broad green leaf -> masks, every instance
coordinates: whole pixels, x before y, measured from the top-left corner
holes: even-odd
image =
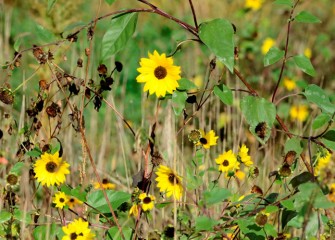
[[[282,229],[284,229],[288,222],[292,221],[290,220],[297,216],[297,212],[296,211],[292,211],[294,210],[294,206],[293,205],[293,210],[283,209],[281,217],[281,221]]]
[[[319,86],[312,84],[306,87],[304,92],[303,93],[309,102],[316,104],[316,105],[324,111],[328,113],[333,114],[335,111],[335,105],[330,102],[329,98],[325,93]]]
[[[317,235],[317,233],[320,227],[321,227],[319,221],[318,214],[315,212],[311,212],[308,217],[308,221],[306,227],[306,239],[313,239],[312,237],[318,236]],[[316,237],[315,239],[317,239]]]
[[[14,212],[14,218],[21,222],[23,222],[27,224],[33,223],[32,222],[31,214],[29,212],[25,211],[26,212],[19,210],[21,209],[15,209]]]
[[[320,190],[316,198],[315,199],[313,206],[314,208],[323,209],[335,208],[335,203],[328,200],[328,198],[324,195],[323,194],[321,190]]]
[[[303,55],[296,55],[298,56],[294,56],[293,59],[295,63],[302,71],[311,76],[314,77],[316,74],[315,70],[311,62],[310,63],[310,59]]]
[[[54,35],[52,32],[42,26],[43,25],[36,24],[35,27],[35,31],[37,38],[38,39],[42,41],[43,42],[52,42],[55,36]]]
[[[73,189],[71,189],[71,191],[69,195],[73,196],[80,200],[80,201],[84,201],[82,202],[86,201],[87,192],[83,191],[81,188],[81,186],[79,186]]]
[[[333,141],[328,140],[326,139],[322,139],[322,141],[325,145],[327,147],[335,151],[335,142]]]
[[[212,218],[211,218],[204,216],[200,216],[195,219],[195,228],[196,232],[203,231],[208,231],[213,230],[213,227],[219,223]]]
[[[184,78],[182,78],[178,81],[179,87],[176,88],[179,90],[184,91],[188,91],[193,89],[197,89],[197,87],[193,82],[188,79]]]
[[[276,206],[270,205],[266,207],[264,211],[267,213],[273,213],[278,211],[280,209]]]
[[[243,114],[246,120],[250,126],[250,131],[260,142],[264,144],[269,138],[271,129],[275,120],[276,114],[276,109],[274,104],[263,98],[256,97],[252,96],[247,96],[242,99],[240,106]],[[263,133],[258,137],[261,128]]]
[[[303,23],[321,23],[321,20],[320,20],[316,17],[310,13],[306,11],[300,11],[302,12],[298,13],[294,19],[295,21]]]
[[[50,224],[52,225],[42,225],[35,227],[33,233],[34,239],[57,239],[56,236],[63,232],[61,226],[54,223]]]
[[[268,236],[277,237],[278,235],[276,228],[273,224],[266,223],[264,226],[264,230]]]
[[[116,1],[114,0],[106,0],[104,1],[110,5],[114,3]]]
[[[21,171],[22,169],[25,165],[25,163],[23,162],[19,162],[15,163],[15,165],[11,168],[10,172],[15,174],[17,175],[21,175]]]
[[[301,185],[302,184],[310,182],[312,179],[313,181],[313,175],[311,173],[307,172],[304,172],[300,174],[291,179],[292,180],[288,183],[290,184],[295,188]]]
[[[119,231],[117,226],[114,226],[110,228],[107,233],[107,239],[114,240],[131,240],[132,238],[132,230],[131,228],[126,226],[122,226],[122,232],[124,236],[124,238],[123,239]]]
[[[123,48],[132,36],[136,28],[138,13],[130,13],[132,14],[123,15],[116,18],[111,21],[110,26],[106,33],[104,35],[102,40],[101,55],[102,61],[103,61],[111,57]]]
[[[283,205],[287,210],[295,210],[294,208],[294,204],[292,199],[288,199],[284,200],[280,202],[282,206]]]
[[[0,222],[1,224],[8,221],[8,219],[9,221],[12,215],[11,213],[3,209],[2,209],[0,213]]]
[[[293,0],[277,0],[273,3],[280,5],[286,5],[292,7],[293,5]]]
[[[19,52],[19,49],[22,42],[22,37],[19,37],[15,42],[13,47],[16,52]]]
[[[169,205],[173,204],[173,202],[163,202],[155,204],[155,208],[160,209],[161,209]]]
[[[313,122],[312,127],[314,130],[318,129],[322,127],[327,123],[329,122],[331,118],[328,114],[322,113],[316,117]]]
[[[80,21],[78,22],[72,23],[65,27],[63,31],[64,32],[70,31],[78,27],[82,27],[86,25],[86,23],[82,21]]]
[[[183,111],[184,110],[187,97],[187,93],[185,92],[174,91],[172,95],[172,105],[175,115],[179,116]]]
[[[27,152],[26,153],[27,156],[32,157],[40,157],[42,153],[42,152],[39,148],[35,147],[35,148]]]
[[[187,167],[186,170],[187,188],[190,191],[192,191],[196,189],[202,185],[203,183],[203,179],[194,174],[193,170],[191,168]]]
[[[102,190],[97,191],[93,192],[87,196],[87,203],[92,206],[93,206],[99,210],[97,211],[100,211],[104,213],[110,212],[110,210],[107,203]],[[131,194],[125,192],[110,190],[106,190],[106,193],[111,204],[114,210],[118,208],[122,203],[127,202],[130,200]]]
[[[285,144],[284,149],[285,153],[289,153],[287,152],[292,151],[296,152],[297,157],[298,156],[302,153],[303,149],[302,143],[299,138],[295,137],[292,138],[287,140]]]
[[[276,47],[272,47],[267,53],[264,57],[264,66],[268,66],[273,64],[277,62],[283,58],[284,57],[285,51],[283,50],[281,50]]]
[[[335,142],[335,130],[333,129],[328,131],[322,136],[325,140],[326,138],[327,140]]]
[[[234,30],[232,24],[228,20],[222,19],[215,19],[208,22],[201,23],[199,30],[199,36],[201,40],[217,57],[231,72],[233,72],[234,64]]]
[[[55,4],[57,0],[48,0],[47,11],[49,13],[51,11]]]
[[[204,193],[204,199],[206,203],[206,204],[210,205],[221,202],[227,199],[232,195],[230,191],[228,189],[216,187],[214,189],[210,190],[206,190]]]
[[[229,88],[225,85],[224,84],[220,84],[220,85],[214,87],[214,93],[216,96],[220,98],[220,99],[224,104],[231,105],[233,104],[233,94],[230,88]]]

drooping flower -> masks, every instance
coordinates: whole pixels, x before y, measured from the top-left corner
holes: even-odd
[[[53,154],[46,153],[42,154],[40,159],[38,159],[34,165],[35,178],[36,178],[39,183],[40,181],[42,185],[52,186],[53,185],[59,185],[65,182],[65,175],[70,173],[69,169],[68,169],[70,165],[65,161],[60,158],[58,152],[57,152],[52,155]]]
[[[84,221],[80,218],[79,219],[75,219],[74,221],[63,227],[62,228],[62,229],[65,234],[65,236],[63,236],[62,240],[76,240],[74,239],[83,240],[89,240],[94,239],[95,235],[95,234],[91,232],[90,228],[87,226],[89,225],[88,222]]]
[[[311,49],[307,47],[306,49],[305,47],[304,54],[307,58],[311,59],[312,55],[312,50]]]
[[[292,121],[296,120],[300,122],[303,122],[307,119],[308,115],[308,107],[305,105],[292,105],[290,109],[290,116]]]
[[[211,146],[215,146],[217,143],[218,136],[215,136],[215,132],[212,130],[206,134],[202,131],[200,131],[202,135],[202,136],[197,144],[198,145],[202,145],[205,149],[209,149]]]
[[[247,148],[245,144],[243,144],[240,148],[238,154],[238,158],[244,165],[248,167],[252,165],[253,165],[253,160],[252,162],[251,158],[248,153],[249,149]]]
[[[286,76],[283,80],[283,84],[285,88],[289,91],[291,91],[295,89],[296,87],[296,82],[293,80],[287,77]]]
[[[67,195],[63,192],[60,191],[56,193],[53,199],[53,203],[55,204],[55,207],[62,209],[63,209],[65,205],[66,206],[68,199]]]
[[[129,216],[133,215],[136,219],[139,213],[138,206],[139,208],[138,204],[133,204],[129,211]]]
[[[271,38],[266,38],[263,42],[261,50],[263,55],[266,55],[267,53],[271,48],[272,47],[275,45],[275,41]]]
[[[215,159],[216,162],[219,166],[219,171],[224,172],[228,174],[231,172],[233,172],[237,169],[239,169],[239,165],[240,163],[238,162],[236,157],[232,150],[229,150],[220,155],[219,156],[219,157]]]
[[[75,197],[71,196],[72,197],[69,197],[67,202],[66,203],[67,206],[72,209],[77,205],[79,205],[83,204],[83,202]]]
[[[316,164],[314,170],[314,174],[315,176],[319,176],[321,171],[326,168],[329,164],[331,158],[331,154],[328,150],[324,148],[320,148],[317,153],[316,156]]]
[[[94,184],[94,188],[97,189],[107,189],[105,190],[111,189],[115,189],[116,185],[110,182],[107,178],[103,178],[101,184],[102,182],[102,188],[99,182],[95,182]]]
[[[154,205],[155,197],[149,194],[143,193],[142,192],[139,196],[139,198],[141,201],[142,210],[144,211],[148,211],[153,209]]]
[[[259,10],[261,8],[263,1],[264,0],[245,0],[245,8],[247,8],[251,9],[255,11]]]
[[[158,182],[157,186],[160,190],[160,192],[165,192],[167,197],[173,196],[175,200],[179,200],[181,198],[183,190],[182,182],[182,178],[178,175],[171,169],[165,166],[161,165],[160,164],[155,174],[159,177],[156,178],[157,184]]]
[[[176,89],[179,85],[177,81],[181,79],[180,73],[181,73],[180,67],[174,65],[172,57],[168,57],[164,54],[160,54],[155,50],[152,54],[148,52],[149,58],[141,58],[140,63],[140,67],[136,70],[141,74],[135,79],[141,83],[145,83],[143,91],[149,91],[150,95],[155,93],[157,97],[165,97],[166,93],[172,94]]]

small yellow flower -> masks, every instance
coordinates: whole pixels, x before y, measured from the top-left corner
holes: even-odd
[[[62,240],[72,240],[76,239],[81,240],[93,240],[95,236],[95,234],[93,234],[88,226],[89,225],[88,222],[84,221],[80,218],[79,219],[75,219],[74,221],[63,227],[62,228],[62,229],[65,234],[65,236],[63,236]]]
[[[65,175],[70,173],[69,169],[68,169],[70,165],[65,161],[64,161],[59,157],[59,153],[57,152],[52,155],[53,154],[46,153],[42,154],[40,159],[38,159],[34,165],[35,178],[37,178],[37,181],[44,185],[50,186],[55,185],[59,185],[65,182]]]
[[[269,50],[275,45],[275,43],[274,39],[270,38],[266,38],[263,42],[261,50],[263,55],[266,55]]]
[[[320,175],[320,172],[329,165],[330,160],[331,158],[331,154],[327,149],[321,148],[316,155],[316,165],[314,169],[314,175],[316,176]]]
[[[83,202],[76,198],[72,196],[70,197],[69,197],[67,202],[66,203],[67,206],[72,209],[77,205],[79,205],[83,204]]]
[[[236,170],[235,172],[235,176],[240,180],[244,180],[246,175],[245,172],[244,172],[240,170]]]
[[[183,190],[182,182],[182,178],[176,174],[173,170],[165,166],[161,165],[160,164],[155,174],[159,177],[156,178],[157,186],[160,190],[160,192],[165,192],[167,197],[173,196],[175,200],[179,200],[181,198]]]
[[[102,181],[102,188],[101,187],[99,183],[100,182],[95,182],[94,184],[94,188],[96,189],[107,189],[105,190],[111,189],[115,189],[116,185],[110,182],[107,178],[103,178]]]
[[[145,83],[143,91],[149,91],[150,95],[155,93],[157,97],[165,97],[166,93],[172,94],[176,89],[179,85],[177,81],[181,79],[180,73],[181,73],[180,67],[173,65],[173,60],[171,56],[167,58],[165,54],[160,54],[156,51],[152,54],[148,53],[149,58],[141,58],[140,63],[141,67],[136,70],[141,74],[135,79],[140,83]]]
[[[305,105],[293,105],[290,109],[290,116],[292,121],[298,120],[296,121],[304,122],[307,118],[309,113],[308,111],[308,107]]]
[[[330,201],[335,202],[335,183],[332,183],[329,187],[329,191],[328,198]]]
[[[68,198],[64,192],[60,192],[60,191],[56,193],[53,199],[53,203],[55,204],[55,207],[62,209],[63,209],[66,204],[68,200]]]
[[[245,0],[245,8],[247,8],[251,9],[255,11],[259,10],[261,8],[263,1],[264,0]]]
[[[155,197],[151,195],[147,195],[146,193],[141,193],[139,196],[139,198],[141,201],[142,210],[145,211],[152,210],[154,206]]]
[[[311,59],[312,55],[312,50],[309,48],[305,48],[304,53],[304,54],[307,58]]]
[[[201,133],[202,137],[200,138],[198,143],[196,144],[198,145],[202,145],[205,149],[209,149],[211,146],[215,146],[217,143],[218,136],[215,136],[215,132],[212,130],[206,134],[202,130]]]
[[[285,88],[289,91],[291,91],[295,89],[296,87],[296,82],[293,80],[289,78],[285,77],[283,81],[283,84]]]
[[[129,211],[129,216],[133,215],[136,219],[137,218],[139,213],[138,206],[137,204],[133,204]]]
[[[232,151],[233,150],[229,150],[220,155],[219,156],[216,160],[215,158],[216,163],[219,165],[219,171],[224,172],[226,172],[228,175],[229,173],[230,172],[234,172],[234,170],[239,169],[239,163],[235,155]]]
[[[247,148],[245,144],[243,144],[240,148],[239,150],[238,157],[241,162],[245,164],[244,165],[248,167],[252,165],[253,165],[253,161],[252,161],[250,156],[248,154],[249,149]]]

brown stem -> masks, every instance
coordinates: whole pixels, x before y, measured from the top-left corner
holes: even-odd
[[[192,1],[193,0],[189,0],[189,2],[192,12],[194,22],[196,30],[198,31],[198,26],[199,28],[197,21],[196,15]]]

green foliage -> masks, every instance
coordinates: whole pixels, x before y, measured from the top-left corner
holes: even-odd
[[[311,84],[306,87],[304,92],[303,93],[306,98],[310,103],[314,103],[315,104],[322,110],[327,113],[332,114],[335,112],[335,106],[334,104],[330,102],[329,98],[323,90],[318,86],[314,84]]]
[[[107,238],[105,239],[116,240],[129,240],[133,239],[132,236],[132,234],[133,230],[129,227],[124,227],[123,226],[122,231],[124,238],[121,235],[117,227],[115,226],[114,226],[110,228],[107,233]]]
[[[214,87],[214,93],[224,104],[231,105],[233,104],[233,94],[230,88],[229,88],[225,85],[224,84],[220,84],[220,85]]]
[[[265,56],[264,59],[264,66],[268,66],[273,64],[277,62],[283,58],[285,53],[285,51],[283,50],[281,50],[275,47],[272,47],[269,51]]]
[[[187,94],[188,93],[184,92],[175,91],[172,95],[172,100],[171,98],[172,104],[172,106],[175,114],[178,116],[182,113],[184,108],[185,108],[185,102],[187,98]]]
[[[298,22],[305,23],[321,23],[321,21],[316,17],[312,14],[306,11],[302,11],[300,12],[295,16],[294,20]]]
[[[298,56],[294,56],[293,59],[294,62],[300,70],[313,77],[316,75],[315,69],[310,61],[306,56],[302,55],[296,55]]]

